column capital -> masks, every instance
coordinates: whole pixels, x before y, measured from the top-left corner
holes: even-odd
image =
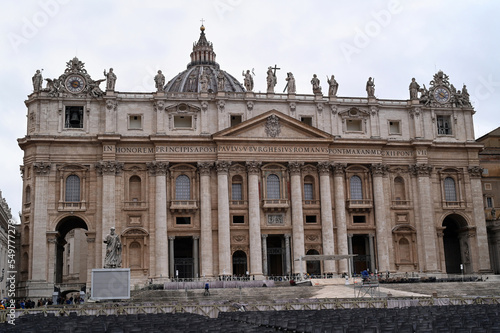
[[[216,161],[216,165],[217,173],[222,174],[227,174],[231,165],[231,161]]]
[[[38,176],[46,176],[49,174],[51,166],[51,163],[49,162],[34,162],[33,165],[35,173]]]
[[[265,239],[269,236],[266,234],[261,234],[261,238],[264,239]]]
[[[202,175],[210,175],[210,172],[214,164],[214,162],[210,162],[198,162],[197,167],[198,165],[198,170],[201,176]]]
[[[101,160],[95,164],[95,167],[99,175],[116,175],[120,174],[124,166],[124,162],[112,161],[103,161]]]
[[[200,238],[200,236],[198,235],[194,235],[193,238],[193,240],[199,240]]]
[[[168,236],[169,241],[171,241],[175,240],[175,236]]]
[[[288,234],[284,234],[285,239],[286,238],[290,238],[291,236],[291,234],[287,233]]]
[[[304,164],[303,162],[294,161],[290,161],[288,165],[289,172],[293,175],[295,175],[300,174],[301,170],[301,169]]]
[[[330,163],[327,161],[320,161],[322,162],[318,162],[317,168],[320,175],[329,175],[330,171],[330,167],[331,167]]]
[[[431,174],[433,170],[433,168],[431,165],[427,164],[413,164],[415,165],[410,165],[409,169],[412,174],[416,176],[425,176],[429,177]]]
[[[260,172],[261,162],[255,161],[247,161],[246,164],[247,172],[250,174],[259,174]]]
[[[388,166],[384,164],[379,163],[377,164],[372,164],[370,168],[373,175],[374,176],[382,176],[387,175],[388,170]]]
[[[159,175],[157,176],[165,175],[169,172],[168,171],[169,162],[157,161],[156,160],[151,162],[146,163],[146,166],[151,176],[154,176]]]
[[[333,163],[332,166],[333,172],[335,176],[343,176],[346,168],[347,167],[346,164],[340,163]]]
[[[469,166],[468,169],[469,174],[471,178],[481,178],[483,172],[483,168],[479,166]]]

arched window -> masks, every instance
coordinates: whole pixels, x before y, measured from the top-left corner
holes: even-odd
[[[31,190],[30,186],[27,186],[25,192],[25,203],[28,204],[31,202]]]
[[[141,177],[135,175],[129,178],[129,200],[132,201],[137,201],[135,202],[141,201]]]
[[[457,201],[456,189],[455,185],[455,181],[454,179],[450,177],[446,177],[444,181],[445,200],[448,201]]]
[[[241,176],[240,175],[236,175],[232,177],[231,192],[231,200],[243,200],[243,196],[242,187],[243,180]]]
[[[405,186],[403,178],[398,176],[394,180],[394,197],[396,201],[402,201],[406,200],[405,195]]]
[[[129,261],[130,265],[130,268],[141,268],[141,245],[137,242],[132,242],[129,246],[129,253],[130,257]]]
[[[190,200],[190,178],[185,175],[181,175],[176,178],[175,187],[175,199],[178,200]]]
[[[304,179],[304,200],[314,200],[314,186],[313,188],[314,181],[313,177],[309,176],[306,176]]]
[[[66,182],[65,201],[68,202],[79,202],[80,200],[80,178],[75,175],[71,175],[66,178]]]
[[[267,178],[267,199],[280,199],[280,180],[278,176],[274,174],[270,174]]]
[[[358,176],[352,176],[350,179],[350,199],[353,200],[361,200],[363,199],[362,186],[362,182],[360,177]]]

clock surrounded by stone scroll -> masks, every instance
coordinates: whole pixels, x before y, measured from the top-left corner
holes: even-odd
[[[65,84],[65,86],[68,91],[72,93],[78,93],[82,91],[84,89],[85,85],[85,81],[83,77],[79,75],[71,75],[66,79]]]
[[[434,98],[440,103],[445,103],[449,101],[450,97],[450,92],[447,88],[443,87],[436,87],[434,91]]]

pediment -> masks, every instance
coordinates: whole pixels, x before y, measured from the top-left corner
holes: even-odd
[[[333,138],[330,134],[316,128],[308,125],[294,118],[288,116],[276,110],[272,110],[250,119],[237,125],[218,132],[213,135],[214,141],[223,140],[263,140],[278,141],[301,140],[310,140],[329,141]]]

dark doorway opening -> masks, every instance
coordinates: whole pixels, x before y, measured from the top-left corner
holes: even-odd
[[[185,279],[194,278],[194,270],[193,247],[193,237],[175,237],[174,242],[174,276]]]

